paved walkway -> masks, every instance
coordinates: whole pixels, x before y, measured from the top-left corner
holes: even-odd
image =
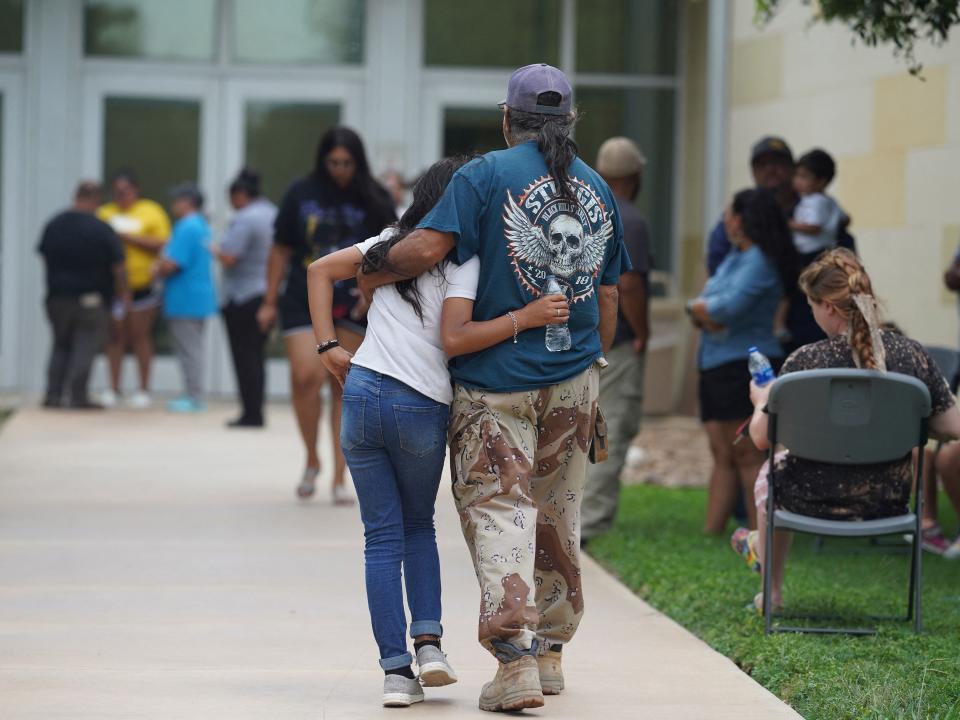
[[[292,493],[301,460],[293,421],[287,408],[276,407],[268,431],[224,431],[225,408],[195,418],[123,411],[83,415],[23,409],[0,432],[0,715],[5,720],[168,719],[340,719],[410,716],[437,718],[492,717],[475,709],[479,686],[492,675],[492,660],[475,644],[476,584],[447,491],[439,499],[441,560],[444,569],[445,647],[461,677],[460,684],[428,691],[428,701],[412,710],[384,710],[378,705],[381,680],[362,590],[362,538],[357,509],[332,508],[324,493],[311,503],[297,503]],[[628,592],[589,561],[585,569],[587,613],[576,641],[565,654],[569,692],[527,715],[556,718],[701,718],[743,720],[799,717],[725,659]]]

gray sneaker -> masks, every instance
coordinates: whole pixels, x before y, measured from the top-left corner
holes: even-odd
[[[415,703],[424,701],[424,694],[419,682],[415,679],[410,679],[400,675],[389,674],[385,676],[382,702],[384,707],[407,707]]]
[[[424,687],[438,687],[448,685],[457,682],[457,677],[453,669],[447,660],[446,655],[437,647],[430,645],[424,645],[417,652],[417,661],[420,679]]]

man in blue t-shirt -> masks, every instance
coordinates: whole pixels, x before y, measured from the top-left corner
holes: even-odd
[[[196,412],[204,409],[203,394],[204,352],[206,319],[217,312],[217,302],[212,273],[211,230],[201,211],[204,197],[194,183],[183,183],[173,188],[171,210],[176,220],[170,240],[155,267],[155,274],[165,278],[163,309],[173,339],[174,349],[184,375],[185,395],[168,403],[168,409],[174,412]]]
[[[569,134],[575,121],[569,81],[560,70],[540,63],[514,71],[502,106],[504,135],[509,149],[488,153],[458,170],[440,201],[414,232],[391,249],[388,261],[397,274],[360,279],[365,286],[422,274],[452,252],[458,263],[479,255],[481,267],[473,320],[482,321],[509,315],[556,284],[569,300],[568,340],[560,325],[520,331],[514,319],[515,337],[486,350],[452,359],[449,369],[456,385],[449,430],[454,495],[481,587],[480,642],[501,661],[495,679],[482,688],[480,708],[502,712],[543,705],[543,695],[562,691],[561,648],[573,636],[583,612],[579,551],[579,513],[598,396],[598,360],[613,341],[617,320],[617,285],[621,272],[628,269],[617,202],[602,178],[578,158]]]

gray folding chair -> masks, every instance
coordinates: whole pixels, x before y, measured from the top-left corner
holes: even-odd
[[[778,444],[785,446],[794,457],[838,465],[871,464],[902,460],[926,444],[931,403],[928,388],[916,378],[900,374],[857,370],[825,369],[793,373],[780,377],[772,387],[768,402],[770,442],[766,537],[767,558],[763,564],[763,610],[766,632],[795,632],[873,634],[876,629],[860,628],[798,627],[773,624],[771,602],[773,542],[774,530],[783,530],[833,537],[872,537],[905,533],[920,537],[923,494],[923,452],[918,453],[916,494],[914,512],[900,516],[866,521],[837,521],[809,517],[776,508],[776,474],[774,470],[774,453]],[[921,632],[921,543],[913,542],[906,621],[913,619],[915,632]]]

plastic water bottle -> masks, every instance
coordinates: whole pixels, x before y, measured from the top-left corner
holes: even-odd
[[[561,324],[550,324],[546,325],[546,331],[545,344],[548,351],[555,352],[565,351],[570,349],[572,345],[571,335],[567,323],[565,322]],[[548,275],[543,284],[542,290],[543,296],[558,295],[565,295],[561,286],[556,277],[552,275]]]
[[[770,383],[777,377],[770,362],[767,357],[760,353],[757,347],[750,347],[748,350],[748,367],[754,382],[761,387]]]

